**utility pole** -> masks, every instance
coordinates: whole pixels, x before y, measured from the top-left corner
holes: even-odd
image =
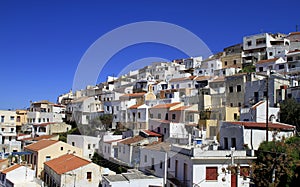
[[[267,75],[266,78],[266,142],[268,142],[268,128],[269,118],[268,120],[269,112],[269,75]]]

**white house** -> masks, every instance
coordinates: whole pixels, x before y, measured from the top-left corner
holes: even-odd
[[[242,187],[249,186],[250,179],[245,177],[249,176],[249,164],[256,158],[251,156],[247,156],[246,151],[236,151],[208,150],[204,148],[207,146],[197,145],[193,145],[189,146],[185,145],[177,145],[173,144],[171,147],[172,154],[168,157],[170,164],[168,168],[167,177],[168,175],[167,184],[168,187],[175,186],[198,187],[203,186],[207,187],[224,186],[233,186]]]
[[[0,178],[0,186],[7,187],[21,187],[26,186],[39,187],[42,186],[38,184],[35,179],[35,171],[30,168],[29,167],[17,164],[16,164],[1,171]]]
[[[102,154],[105,159],[109,160],[111,158],[118,158],[118,148],[117,143],[121,141],[122,141],[122,139],[118,139],[116,140],[112,140],[104,142],[103,141],[102,148]]]
[[[99,144],[100,138],[98,137],[89,136],[81,135],[76,135],[68,134],[67,137],[67,143],[71,145],[79,148],[82,149],[82,153],[84,158],[90,160],[93,156],[95,152],[99,149]]]
[[[171,160],[167,159],[169,154],[169,158],[170,156],[171,144],[167,142],[154,142],[154,143],[141,147],[140,154],[140,162],[139,169],[144,172],[144,173],[153,175],[157,177],[160,177],[164,178],[164,184],[166,184],[166,179],[167,169],[170,168],[170,161]]]
[[[237,150],[249,149],[253,150],[257,150],[262,142],[266,140],[266,123],[250,122],[245,122],[239,121],[237,122],[221,122],[220,129],[220,144],[223,149],[227,150],[232,147],[233,147]],[[272,141],[273,138],[280,140],[285,137],[286,138],[293,136],[295,131],[295,126],[285,124],[281,123],[274,123],[270,122],[268,125],[268,141]]]
[[[140,135],[135,136],[133,137],[127,138],[121,141],[117,142],[118,148],[118,154],[117,161],[120,161],[121,164],[131,166],[138,166],[140,162],[140,146],[149,144],[159,141],[159,137],[157,136],[150,136],[145,133],[141,132]]]
[[[241,108],[240,113],[240,121],[247,121],[262,122],[266,122],[266,103],[265,101],[261,101],[249,108]],[[280,108],[270,107],[268,107],[268,119],[270,122],[274,122],[279,121],[279,112]]]
[[[64,118],[65,120],[65,115],[66,107],[63,105],[55,104],[45,100],[40,101],[31,103],[29,111],[27,114],[27,119],[29,124],[44,123],[54,122],[58,123],[63,122]]]
[[[202,61],[201,65],[195,68],[194,71],[194,75],[197,76],[214,76],[216,70],[222,69],[222,62],[220,58],[222,54],[223,53],[219,53],[214,55],[213,55],[209,57],[209,58]]]
[[[273,71],[275,71],[279,73],[286,73],[288,68],[286,61],[281,57],[277,58],[274,58],[266,60],[261,60],[256,63],[256,72],[267,72],[268,70]]]
[[[76,156],[72,154],[66,154],[59,157],[45,162],[44,165],[44,170],[45,174],[44,181],[48,186],[70,187],[77,186],[81,186],[98,187],[101,179],[101,170],[99,166],[91,162],[80,157]]]
[[[0,147],[0,152],[2,152],[7,153],[5,152],[20,151],[21,149],[21,142],[17,141],[16,118],[16,111],[2,110],[0,110],[0,138],[1,142]]]
[[[146,175],[139,171],[135,170],[129,170],[128,173],[116,174],[118,175],[103,176],[102,187],[145,187],[143,186],[154,187],[163,186],[163,178],[159,178],[154,176],[148,175]]]

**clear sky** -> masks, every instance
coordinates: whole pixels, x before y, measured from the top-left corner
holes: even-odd
[[[288,0],[284,1],[270,0],[235,1],[213,0],[206,1],[194,0],[177,1],[173,0],[154,0],[150,1],[134,0],[77,1],[65,0],[33,1],[0,0],[0,80],[1,84],[0,95],[0,109],[10,109],[25,108],[29,106],[29,102],[45,99],[55,102],[58,95],[69,91],[72,87],[73,79],[78,63],[89,46],[105,33],[123,25],[140,21],[162,21],[172,23],[188,29],[202,39],[213,52],[220,52],[225,47],[242,42],[242,36],[265,32],[276,32],[287,33],[295,31],[296,25],[300,25],[299,0]],[[104,81],[107,75],[117,75],[128,64],[139,59],[152,56],[168,59],[186,58],[185,54],[168,46],[148,43],[133,46],[125,49],[116,54],[107,64],[100,75],[99,81]]]

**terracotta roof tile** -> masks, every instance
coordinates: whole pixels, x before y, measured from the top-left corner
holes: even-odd
[[[107,141],[103,142],[106,143],[110,144],[114,142],[118,142],[122,140],[123,139],[118,139],[116,140]]]
[[[197,76],[194,80],[199,81],[208,80],[212,77],[208,76]]]
[[[143,104],[138,104],[140,105],[136,104],[138,105],[134,105],[128,108],[131,109],[136,109]]]
[[[248,122],[241,121],[237,122],[229,122],[232,124],[239,125],[243,126],[247,128],[256,128],[265,129],[266,127],[266,123],[258,122]],[[288,130],[295,130],[295,126],[290,125],[281,123],[270,123],[272,122],[268,123],[268,127],[271,128],[275,129]]]
[[[191,107],[189,106],[183,106],[176,108],[170,111],[183,111]]]
[[[153,108],[157,109],[160,108],[167,109],[177,105],[182,104],[179,102],[175,102],[177,103],[169,103],[156,105],[151,108]]]
[[[33,138],[33,140],[37,141],[45,139],[50,139],[55,137],[59,135],[44,135],[37,137]]]
[[[255,109],[260,105],[263,104],[265,101],[260,101],[254,105],[250,108]]]
[[[279,58],[272,58],[274,59],[261,60],[256,63],[257,64],[261,64],[273,62],[277,61]]]
[[[144,138],[144,137],[137,135],[139,136],[135,136],[130,138],[125,139],[122,141],[120,141],[120,143],[128,145],[129,144],[135,143],[143,140],[147,138]]]
[[[91,163],[90,161],[84,159],[72,154],[67,154],[65,155],[64,155],[46,162],[44,164],[51,168],[54,171],[58,174],[62,174],[76,169],[80,167],[84,166]]]
[[[162,135],[149,130],[142,130],[142,133],[143,131],[146,135],[150,136],[154,137],[152,136],[157,137],[161,137]]]
[[[196,76],[189,76],[189,77],[175,78],[174,78],[168,81],[171,82],[177,82],[189,80],[193,80]]]
[[[224,76],[220,76],[222,77],[219,77],[211,81],[211,82],[215,83],[213,82],[224,82],[225,81],[225,77]]]
[[[119,97],[122,98],[130,98],[141,97],[145,95],[147,93],[142,92],[144,93],[137,93],[125,94]]]
[[[148,145],[144,147],[146,149],[159,151],[164,152],[170,151],[171,149],[171,144],[167,142],[153,142],[153,143]]]
[[[29,145],[24,148],[30,150],[34,151],[38,151],[50,146],[58,142],[58,140],[41,140],[37,142]]]
[[[2,172],[1,170],[1,173],[6,174],[9,172],[14,170],[22,166],[18,164],[16,164],[12,166],[3,170]]]
[[[300,50],[298,49],[297,49],[293,51],[289,51],[288,54],[299,52],[300,52]]]

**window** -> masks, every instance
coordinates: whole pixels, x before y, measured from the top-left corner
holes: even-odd
[[[175,120],[176,118],[176,114],[172,114],[172,120]]]
[[[93,148],[97,147],[96,146],[96,144],[93,144]]]
[[[232,93],[233,91],[233,87],[231,85],[229,88],[229,92]]]
[[[145,155],[144,160],[144,162],[147,162],[147,155]]]
[[[167,129],[165,127],[164,129],[164,134],[168,133],[167,132]]]
[[[194,115],[192,113],[189,117],[189,122],[193,122],[194,120]]]
[[[227,66],[227,61],[224,62],[225,66]]]
[[[75,142],[72,142],[72,146],[75,146]]]
[[[166,113],[165,118],[165,120],[168,120],[168,113]]]
[[[233,62],[235,66],[237,63],[237,61],[235,60]]]
[[[161,113],[158,114],[158,119],[161,119]]]
[[[250,46],[252,45],[252,41],[247,41],[247,45]]]
[[[230,107],[233,107],[233,103],[230,103]]]
[[[217,180],[218,175],[217,172],[217,167],[206,167],[206,180]]]
[[[19,122],[21,121],[20,116],[17,116],[17,117],[16,121]]]
[[[3,124],[5,116],[1,116],[1,121]]]
[[[226,137],[224,137],[224,149],[228,149],[228,138]]]
[[[10,120],[14,120],[16,118],[14,116],[10,116]]]
[[[14,132],[14,128],[11,128],[11,132]]]
[[[273,52],[269,52],[269,56],[273,56]]]
[[[51,156],[46,156],[46,161],[47,161],[51,160]]]
[[[160,161],[160,168],[161,170],[163,166],[163,162],[161,161]]]
[[[177,179],[178,175],[178,160],[175,160],[175,176]]]
[[[168,157],[167,164],[168,168],[170,168],[171,163],[171,159],[169,158]]]
[[[92,177],[92,172],[87,172],[87,180],[90,181],[91,181]]]
[[[238,120],[238,116],[237,113],[234,113],[234,120]]]
[[[88,149],[91,149],[91,144],[88,144]]]
[[[241,92],[241,85],[237,85],[237,92]]]
[[[153,118],[153,114],[151,112],[150,114],[150,118]]]
[[[234,147],[235,149],[236,145],[236,138],[231,138],[231,147]]]
[[[154,158],[151,158],[151,170],[155,170],[155,164],[154,166],[155,161]]]
[[[141,113],[139,111],[138,113],[138,119],[142,118],[141,117]]]
[[[280,69],[284,69],[284,65],[283,64],[279,65],[278,69],[279,68]]]
[[[61,147],[60,150],[63,151],[63,147]]]
[[[157,127],[157,132],[160,133],[160,127]]]

